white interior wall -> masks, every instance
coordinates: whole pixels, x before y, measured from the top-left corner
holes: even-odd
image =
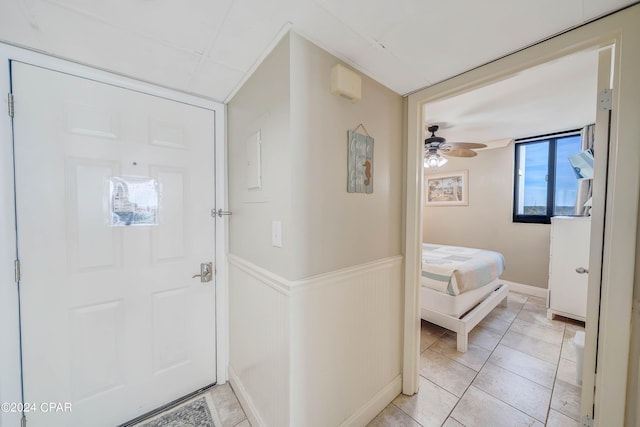
[[[354,103],[331,93],[331,69],[338,61],[335,57],[294,33],[291,37],[292,58],[291,81],[292,95],[291,108],[292,143],[295,147],[294,196],[296,215],[301,221],[295,236],[299,240],[296,244],[304,256],[298,259],[294,277],[302,278],[400,254],[402,198],[402,98],[370,78],[362,75],[362,101]],[[347,131],[355,129],[361,123],[374,139],[373,194],[347,193]]]
[[[490,249],[501,253],[505,256],[506,268],[502,278],[509,281],[547,289],[549,264],[550,224],[538,224],[514,223],[512,219],[514,160],[514,143],[506,147],[480,151],[475,158],[462,158],[448,157],[449,161],[442,167],[435,169],[425,169],[425,175],[462,170],[468,170],[469,180],[469,206],[424,206],[423,217],[423,242]]]
[[[290,133],[290,69],[289,38],[288,34],[274,49],[228,105],[229,206],[234,215],[229,222],[230,233],[229,252],[284,277],[290,278],[293,270],[291,261],[296,253],[291,239],[294,217],[292,211],[292,173],[294,161]],[[262,189],[248,189],[247,178],[247,153],[246,140],[257,132],[261,132],[262,172]],[[283,243],[281,249],[271,245],[271,221],[282,221]]]
[[[290,122],[289,35],[279,43],[228,105],[228,148],[229,208],[234,214],[229,220],[230,237],[229,242],[230,263],[229,276],[229,306],[230,380],[240,398],[250,396],[244,402],[253,425],[289,425],[289,340],[287,299],[280,289],[269,286],[268,273],[290,278],[294,249],[288,232],[292,228]],[[257,132],[262,132],[262,189],[250,191],[247,186],[247,154],[246,139]],[[271,223],[275,219],[283,222],[283,248],[271,246]]]
[[[292,404],[293,425],[338,425],[353,415],[379,392],[394,381],[400,372],[401,342],[401,322],[400,318],[402,287],[399,257],[401,253],[402,169],[402,98],[366,76],[362,76],[362,100],[356,104],[331,93],[331,68],[340,61],[297,34],[291,34],[291,112],[292,140],[297,141],[294,198],[301,221],[297,245],[300,249],[295,277],[306,278],[328,273],[316,282],[323,284],[295,295],[292,301],[292,392],[295,400]],[[347,131],[355,129],[361,122],[374,140],[374,190],[372,194],[347,193]],[[344,278],[340,271],[368,265]],[[384,259],[396,259],[389,264]],[[336,394],[336,384],[342,391]]]
[[[401,247],[402,98],[363,75],[363,100],[356,104],[330,94],[330,68],[340,61],[293,33],[283,39],[228,105],[229,199],[233,216],[230,220],[230,378],[254,425],[362,425],[369,421],[400,392],[402,266]],[[347,194],[347,130],[355,128],[361,122],[375,139],[374,160],[374,194]],[[263,189],[246,190],[245,138],[259,130],[263,133]],[[269,242],[272,220],[282,220],[283,248],[273,248]],[[337,386],[345,390],[345,395],[335,392]]]

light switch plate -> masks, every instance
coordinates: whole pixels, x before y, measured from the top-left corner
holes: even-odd
[[[281,221],[272,221],[272,246],[277,247],[282,247],[282,225]]]

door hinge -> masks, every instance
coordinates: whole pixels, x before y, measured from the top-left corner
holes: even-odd
[[[14,266],[15,280],[16,283],[20,282],[21,275],[20,270],[20,262],[17,258],[14,262]]]
[[[594,420],[589,415],[585,415],[582,420],[582,426],[585,427],[594,427]]]
[[[8,94],[8,112],[9,116],[13,118],[14,116],[14,98],[12,93],[10,91]]]
[[[603,89],[598,95],[598,101],[599,109],[602,110],[612,110],[612,90],[610,89]]]

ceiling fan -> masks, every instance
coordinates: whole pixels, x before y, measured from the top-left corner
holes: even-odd
[[[439,128],[439,125],[432,125],[427,128],[428,132],[431,132],[431,136],[425,139],[424,144],[424,165],[426,168],[433,167],[438,167],[444,165],[448,160],[442,156],[465,157],[473,157],[477,155],[474,149],[484,148],[488,146],[480,143],[447,143],[446,139],[435,135]]]

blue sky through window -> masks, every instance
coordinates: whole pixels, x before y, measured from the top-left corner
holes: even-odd
[[[528,143],[522,152],[525,156],[524,163],[524,195],[524,206],[547,206],[547,182],[549,151],[549,140],[544,140],[536,143]],[[575,205],[578,183],[568,159],[568,157],[581,151],[581,138],[579,134],[567,137],[558,138],[556,144],[556,163],[554,197],[554,213],[567,214],[566,209],[556,213],[558,207],[571,207]]]
[[[572,167],[568,160],[568,157],[581,151],[581,138],[579,134],[574,136],[558,139],[556,147],[557,156],[556,154],[555,197],[555,207],[566,206],[574,206],[575,204],[578,187],[578,183]]]
[[[546,206],[547,198],[547,184],[548,156],[549,144],[547,140],[537,143],[526,144],[526,151],[524,177],[524,206]]]

